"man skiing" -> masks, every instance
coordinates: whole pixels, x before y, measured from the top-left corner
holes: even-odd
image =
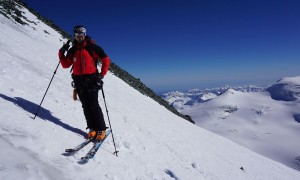
[[[74,27],[74,40],[73,45],[69,50],[69,42],[62,46],[58,53],[61,64],[63,68],[68,68],[73,65],[73,70],[72,77],[74,81],[74,92],[73,96],[74,100],[77,96],[77,92],[82,105],[83,111],[85,116],[87,125],[87,129],[89,129],[88,138],[90,139],[95,137],[98,140],[104,140],[106,133],[106,125],[104,119],[103,114],[98,101],[98,93],[101,88],[103,84],[102,80],[106,74],[109,68],[110,62],[109,58],[101,47],[95,44],[95,43],[86,33],[86,28],[80,25]],[[101,59],[102,63],[101,72],[99,73],[97,69],[97,61]],[[67,50],[67,56],[64,55]]]

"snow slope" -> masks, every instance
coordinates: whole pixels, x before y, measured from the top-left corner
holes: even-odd
[[[113,155],[114,150],[111,135],[106,141],[96,155],[94,159],[83,165],[77,162],[88,148],[84,149],[73,156],[63,156],[64,149],[72,147],[82,141],[85,134],[85,122],[80,103],[73,101],[71,95],[72,89],[70,85],[71,80],[69,70],[63,70],[60,66],[51,85],[37,118],[33,119],[34,114],[48,85],[58,61],[57,52],[62,44],[60,35],[52,29],[41,22],[25,9],[21,9],[26,17],[31,21],[30,26],[22,26],[6,18],[0,14],[0,54],[1,60],[0,77],[0,179],[8,180],[13,179],[113,179],[200,179],[260,179],[269,180],[284,179],[295,180],[300,179],[300,172],[279,163],[264,157],[220,136],[198,127],[173,114],[148,97],[144,96],[110,73],[104,79],[104,88],[110,117],[118,151],[119,157]],[[102,98],[99,98],[101,107],[104,107]]]
[[[297,170],[300,170],[300,143],[298,140],[300,136],[300,109],[299,98],[300,76],[296,77],[285,78],[277,83],[267,88],[267,91],[255,92],[249,93],[237,91],[230,89],[216,98],[196,106],[185,107],[180,113],[190,115],[197,125],[232,140],[237,143],[255,151],[265,156],[287,165]]]

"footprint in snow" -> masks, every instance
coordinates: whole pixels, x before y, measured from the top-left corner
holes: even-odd
[[[191,164],[194,169],[197,169],[198,166],[197,165],[194,161],[192,164]]]
[[[129,142],[124,141],[123,144],[125,148],[130,149],[131,145]]]
[[[175,174],[175,173],[168,169],[164,170],[164,172],[170,176],[170,177],[176,179],[174,180],[179,180],[179,179]]]
[[[127,118],[127,117],[124,116],[123,118],[124,122],[128,123],[129,122]]]

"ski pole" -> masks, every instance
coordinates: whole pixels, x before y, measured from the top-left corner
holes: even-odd
[[[59,62],[54,72],[49,84],[43,97],[37,110],[33,119],[35,119],[41,106],[46,95],[50,86],[55,75],[59,66],[60,62]]]
[[[35,119],[38,113],[41,106],[46,95],[50,86],[55,75],[59,66],[60,62],[59,60],[59,63],[58,63],[56,68],[51,79],[49,84],[43,97],[37,110],[33,119]],[[69,40],[65,43],[68,44],[72,41],[70,40]]]
[[[103,84],[102,83],[102,87],[101,91],[102,89],[102,94],[104,101],[105,106],[108,119],[110,128],[111,130],[112,137],[115,150],[114,155],[115,153],[118,158],[118,154],[116,154],[120,151],[117,151],[114,138],[113,133],[113,131],[111,125],[110,119],[108,113],[106,102],[103,88]]]

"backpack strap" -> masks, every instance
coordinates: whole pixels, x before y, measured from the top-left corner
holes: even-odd
[[[97,58],[94,58],[94,52],[101,58],[107,57],[107,56],[104,51],[100,46],[96,45],[96,41],[91,39],[89,36],[86,36],[86,41],[87,43],[85,47],[84,48],[88,51],[89,55],[93,58],[95,64],[96,70],[97,68],[97,73],[99,73],[97,66],[97,65],[99,61]],[[67,54],[67,58],[69,56],[74,56],[76,49],[76,44],[73,44],[73,45],[69,50]],[[70,72],[71,73],[73,69],[73,64]]]
[[[87,46],[86,44],[85,48],[88,52],[91,57],[93,58],[95,65],[95,66],[97,70],[98,73],[98,70],[97,65],[99,61],[97,60],[99,59],[94,58],[94,54],[95,44],[91,43],[93,42],[87,41]]]

